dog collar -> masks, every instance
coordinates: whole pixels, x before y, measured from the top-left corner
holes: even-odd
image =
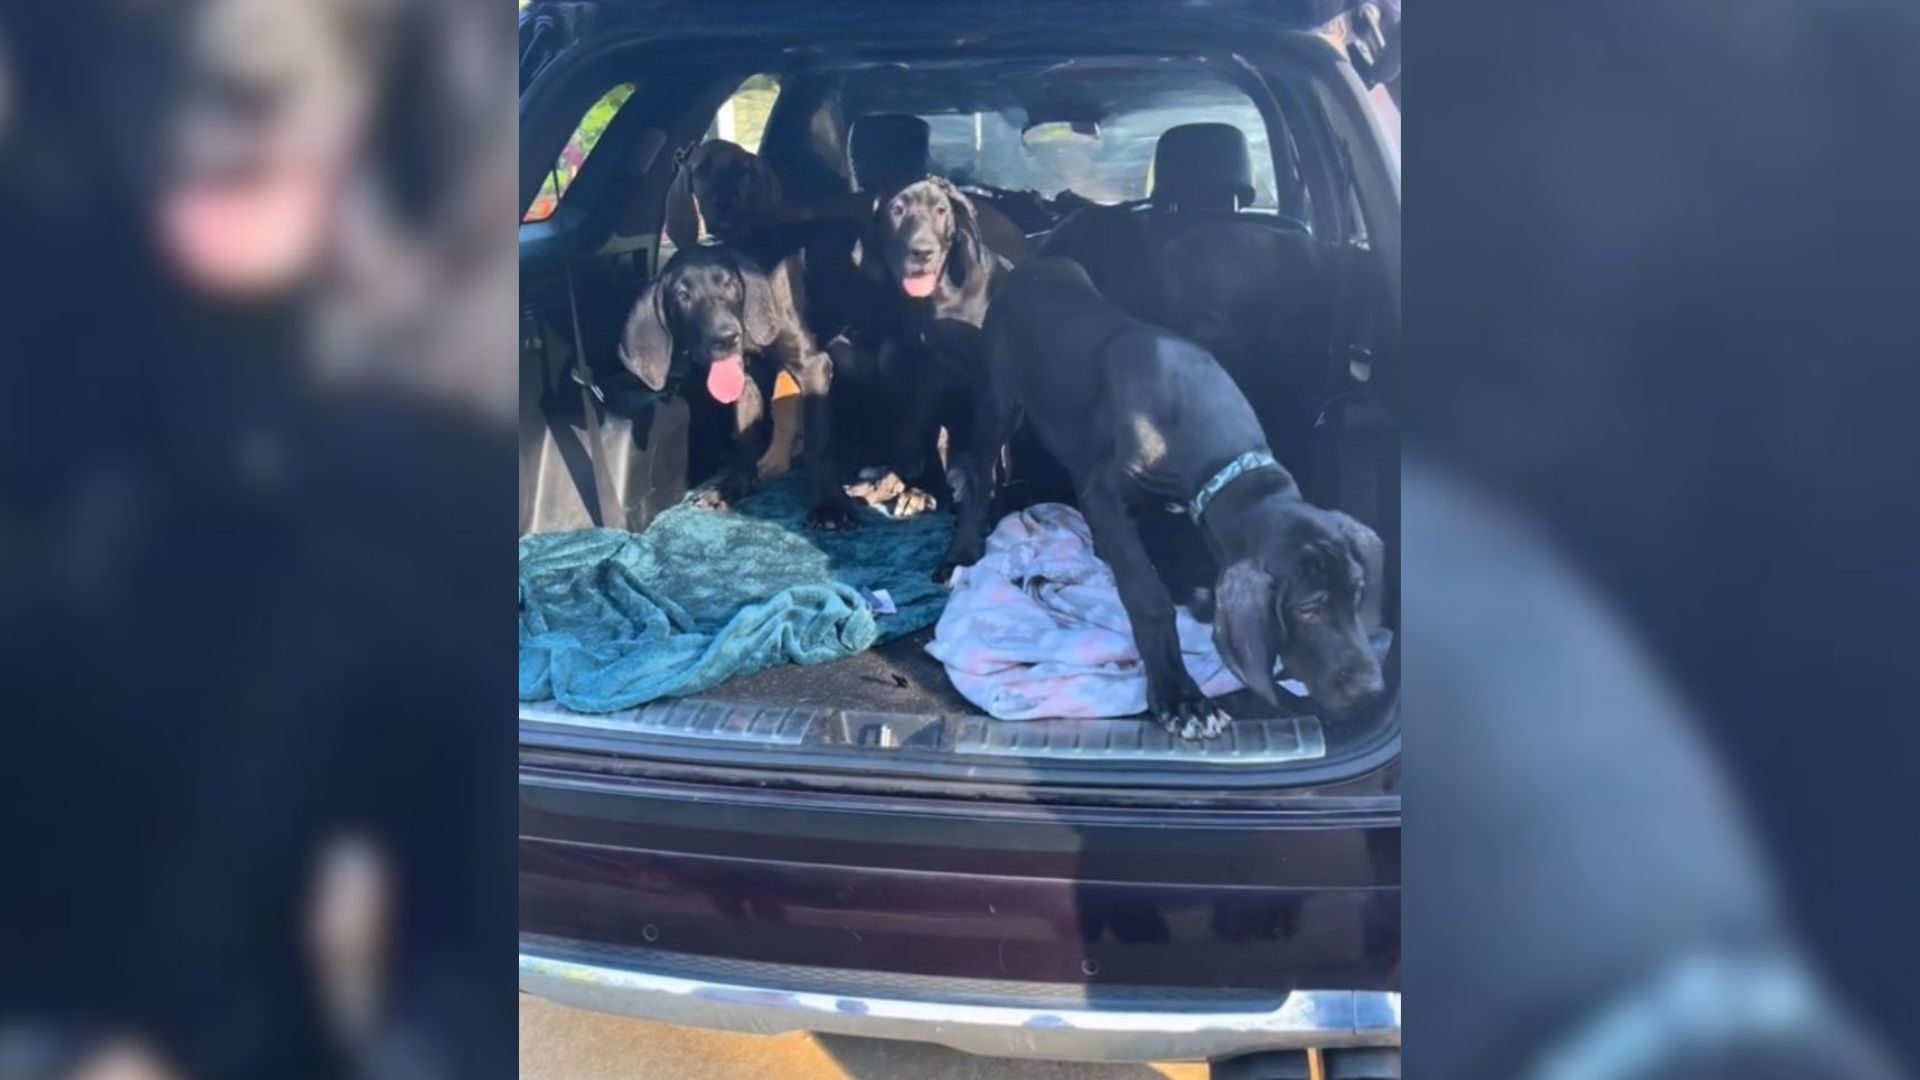
[[[1250,451],[1235,458],[1213,475],[1200,489],[1187,508],[1192,519],[1197,525],[1207,504],[1230,483],[1249,472],[1268,467],[1279,468],[1279,463],[1270,453],[1263,451]]]

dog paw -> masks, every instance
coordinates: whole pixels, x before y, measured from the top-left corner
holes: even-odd
[[[719,511],[726,511],[731,509],[730,500],[717,488],[707,488],[696,495],[693,503],[697,508]]]
[[[852,528],[858,523],[853,506],[841,504],[821,504],[813,507],[808,513],[805,524],[807,529],[815,531],[839,531]]]
[[[1164,696],[1151,694],[1150,711],[1157,722],[1174,737],[1187,740],[1216,738],[1225,731],[1231,722],[1231,717],[1224,709],[1207,699],[1188,679],[1185,686],[1174,693]]]

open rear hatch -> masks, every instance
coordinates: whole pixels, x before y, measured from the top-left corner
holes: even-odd
[[[603,714],[574,712],[550,700],[521,704],[522,754],[593,758],[593,768],[708,770],[746,784],[854,787],[875,785],[910,794],[963,785],[980,798],[1033,799],[1064,791],[1096,798],[1200,800],[1225,792],[1313,788],[1342,782],[1383,767],[1398,754],[1397,694],[1363,717],[1324,717],[1304,698],[1284,695],[1278,710],[1243,691],[1222,700],[1235,720],[1219,739],[1182,741],[1144,717],[1007,721],[986,717],[952,687],[940,662],[924,651],[931,627],[828,665],[776,667],[732,679],[704,693]],[[789,2],[765,5],[744,25],[731,5],[643,5],[620,0],[538,5],[522,18],[523,87],[552,82],[565,105],[523,102],[522,131],[568,128],[608,85],[632,78],[642,87],[635,101],[670,98],[661,41],[685,39],[672,53],[686,62],[702,47],[756,72],[800,64],[790,41],[836,40],[851,64],[898,51],[952,50],[953,7],[936,4],[892,13],[883,41],[866,14]],[[1359,232],[1360,201],[1397,213],[1397,190],[1361,193],[1366,125],[1344,116],[1327,42],[1356,59],[1356,44],[1326,35],[1327,21],[1353,5],[1338,0],[1223,5],[1210,28],[1184,18],[1174,26],[1158,6],[1123,6],[1089,28],[1088,54],[1130,57],[1146,39],[1239,80],[1256,78],[1247,57],[1217,53],[1223,26],[1258,25],[1273,52],[1335,89],[1276,79],[1261,91],[1263,127],[1290,132],[1295,149],[1276,164],[1298,172],[1301,199],[1312,189],[1317,234],[1329,241]],[[643,167],[700,131],[679,120],[622,115],[611,124],[599,178],[586,168],[569,212],[523,228],[523,293],[542,341],[578,342],[584,307],[588,353],[611,353],[612,337],[658,249],[657,205],[664,197],[666,166]],[[628,511],[644,520],[677,500],[701,470],[690,468],[683,415],[663,406],[618,458]],[[1390,422],[1352,404],[1329,410],[1315,429],[1353,432],[1365,421],[1384,432],[1370,454],[1348,452],[1337,478],[1341,495],[1373,508],[1392,551],[1397,543],[1397,455]],[[984,55],[997,48],[1022,64],[1060,14],[1018,5],[1000,9],[967,53]],[[1384,218],[1366,235],[1382,267],[1397,264],[1397,231]],[[592,54],[578,90],[565,90],[569,52]],[[522,171],[526,199],[550,176],[543,155]],[[611,280],[600,303],[575,301],[576,279],[589,302],[598,276]],[[536,445],[550,418],[535,415],[523,426]],[[563,406],[580,402],[579,388],[568,384],[552,395]],[[1397,686],[1398,648],[1386,656],[1388,686]],[[630,423],[610,413],[612,438],[625,440]],[[1140,58],[1149,69],[1172,68],[1173,56]],[[1397,331],[1397,276],[1386,307]],[[620,186],[618,199],[593,187],[597,181]],[[928,52],[928,63],[954,63],[953,55]],[[648,61],[620,59],[621,46]],[[759,67],[741,58],[758,48]],[[1397,577],[1387,606],[1397,609]]]

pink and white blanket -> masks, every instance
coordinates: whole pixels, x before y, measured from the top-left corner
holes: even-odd
[[[1138,714],[1146,709],[1146,679],[1111,569],[1095,556],[1089,528],[1078,509],[1048,502],[1003,518],[988,539],[982,560],[957,571],[957,581],[927,651],[942,662],[954,686],[970,701],[996,719],[1015,720],[1067,717],[1118,717]],[[1211,639],[1211,628],[1179,608],[1177,626],[1186,668],[1207,695],[1218,696],[1241,689],[1242,683],[1221,660]]]

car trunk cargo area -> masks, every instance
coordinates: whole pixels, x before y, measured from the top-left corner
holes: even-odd
[[[1132,55],[1120,44],[1088,57],[1053,57],[1014,41],[1001,56],[886,58],[887,42],[824,59],[732,41],[694,43],[671,54],[637,39],[628,56],[607,50],[582,69],[579,86],[523,97],[522,143],[543,159],[526,184],[551,185],[544,218],[523,224],[522,536],[581,528],[605,517],[596,508],[610,490],[625,524],[640,536],[721,468],[733,418],[702,397],[699,382],[652,391],[615,363],[628,311],[669,262],[662,207],[685,153],[706,140],[737,139],[780,168],[788,196],[836,201],[861,192],[846,166],[849,132],[868,116],[931,122],[932,164],[1007,219],[1039,250],[1086,199],[1046,170],[1065,169],[1106,208],[1131,212],[1150,242],[1169,250],[1200,234],[1283,239],[1274,249],[1312,251],[1311,279],[1273,299],[1249,289],[1217,318],[1194,309],[1186,335],[1223,320],[1258,333],[1293,334],[1289,371],[1259,375],[1262,393],[1247,393],[1276,453],[1314,504],[1348,511],[1386,541],[1385,627],[1398,627],[1398,434],[1387,399],[1397,360],[1397,175],[1379,154],[1361,99],[1316,38],[1281,33],[1269,53],[1250,62],[1189,44],[1166,54]],[[928,646],[932,625],[826,663],[783,664],[732,677],[699,692],[603,712],[573,711],[549,699],[521,703],[523,748],[743,770],[769,784],[822,772],[854,782],[877,777],[1096,788],[1248,789],[1337,783],[1390,762],[1398,751],[1398,647],[1382,660],[1389,694],[1359,715],[1325,715],[1305,696],[1283,688],[1278,708],[1243,690],[1217,698],[1234,720],[1218,739],[1178,739],[1146,716],[995,720],[960,693]],[[1158,161],[1163,135],[1237,127],[1254,170],[1223,208],[1178,202],[1158,191],[1171,175],[1211,192],[1199,170]],[[568,164],[571,191],[535,129],[568,129],[620,84],[628,87],[597,148]],[[1015,470],[1007,511],[1060,498],[1055,487]],[[892,404],[870,408],[869,442],[885,445]],[[1072,137],[1091,131],[1100,142],[1078,166]],[[1266,364],[1275,350],[1248,343],[1239,364]],[[1125,269],[1149,253],[1130,250],[1108,269]],[[1028,142],[1023,120],[1052,138]],[[582,393],[582,366],[598,384]]]

